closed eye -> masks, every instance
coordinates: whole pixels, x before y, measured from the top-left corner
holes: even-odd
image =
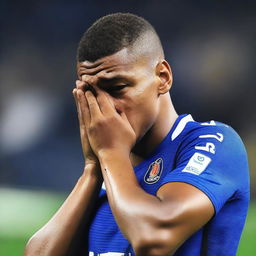
[[[125,89],[126,85],[122,85],[118,86],[112,87],[106,90],[109,92],[114,92],[121,91],[124,87]]]

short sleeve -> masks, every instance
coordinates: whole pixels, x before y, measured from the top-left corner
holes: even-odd
[[[228,127],[221,128],[217,127],[206,127],[206,128],[196,130],[182,141],[176,156],[176,161],[174,169],[169,171],[162,181],[161,185],[171,182],[184,182],[192,185],[196,187],[208,196],[212,203],[215,209],[215,214],[217,214],[226,202],[238,196],[243,187],[248,187],[248,166],[246,152],[242,142],[240,138],[232,128]]]

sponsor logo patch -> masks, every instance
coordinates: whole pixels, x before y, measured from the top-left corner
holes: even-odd
[[[204,171],[211,161],[211,158],[200,153],[198,153],[196,152],[190,159],[188,163],[182,171],[182,172],[186,172],[191,173],[197,175],[199,175]]]
[[[152,163],[151,163],[144,177],[144,181],[148,184],[153,184],[157,182],[159,180],[162,173],[163,167],[163,162],[162,158],[159,158]]]

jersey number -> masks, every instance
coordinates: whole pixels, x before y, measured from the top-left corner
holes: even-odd
[[[210,142],[207,142],[205,146],[195,146],[195,149],[199,150],[203,150],[209,152],[213,154],[215,154],[216,150],[215,152],[215,144]],[[219,141],[220,142],[222,142],[224,138],[223,134],[221,133],[215,133],[217,134],[212,134],[200,135],[199,138],[213,138]]]
[[[223,134],[219,133],[216,133],[216,135],[212,134],[208,134],[199,136],[199,138],[212,138],[216,139],[221,142],[222,142],[224,138]]]
[[[209,152],[213,154],[215,154],[215,145],[212,143],[206,143],[206,146],[195,146],[195,149],[199,150],[203,150]]]

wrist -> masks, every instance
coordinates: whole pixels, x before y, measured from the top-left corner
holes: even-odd
[[[122,150],[112,149],[110,150],[103,150],[98,152],[98,158],[101,165],[104,163],[110,162],[117,161],[129,160],[130,162],[130,152],[129,152]]]
[[[97,159],[95,159],[85,158],[85,167],[89,166],[94,167],[96,168],[100,166],[99,160]]]
[[[103,182],[103,178],[101,173],[97,172],[90,166],[88,167],[89,166],[85,167],[83,172],[79,179],[78,183],[83,187],[86,188],[90,183],[91,188],[96,188],[96,186],[99,190],[101,187]]]
[[[122,149],[109,149],[105,150],[100,150],[98,153],[98,155],[99,163],[101,159],[115,157],[128,157],[130,156],[130,152],[127,151]]]
[[[99,162],[86,161],[85,164],[84,170],[83,173],[82,177],[83,176],[87,175],[92,176],[100,180],[104,179],[102,177],[102,176],[100,164]]]

